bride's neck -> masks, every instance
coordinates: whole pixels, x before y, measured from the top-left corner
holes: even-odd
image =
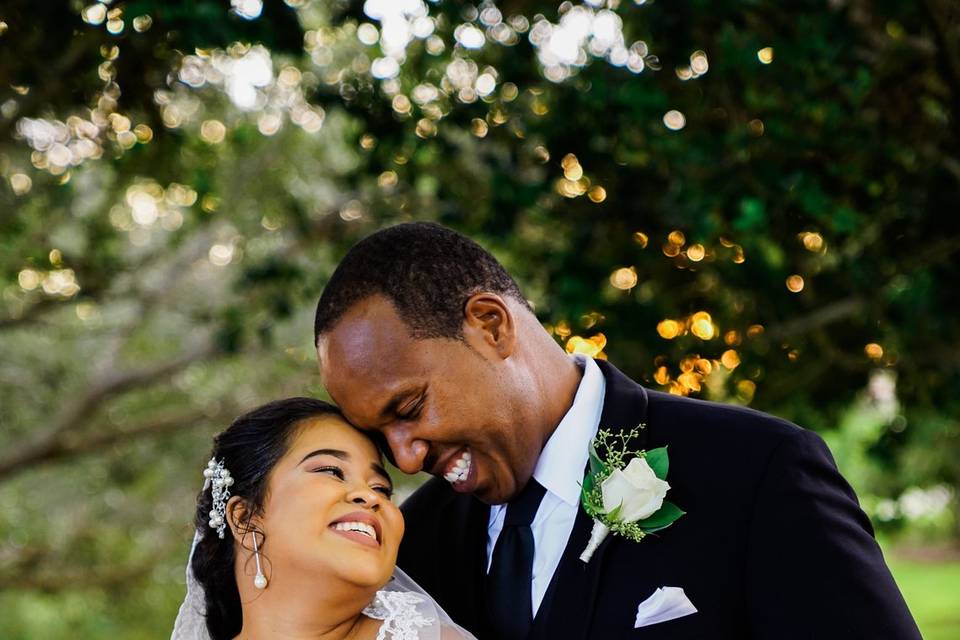
[[[242,630],[235,640],[360,640],[374,637],[377,623],[362,615],[361,611],[373,598],[375,591],[366,591],[340,584],[332,585],[323,581],[312,580],[304,584],[271,582],[267,589],[260,591],[253,588],[240,588],[243,617]]]

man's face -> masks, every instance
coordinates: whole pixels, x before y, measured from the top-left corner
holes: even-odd
[[[492,504],[508,501],[529,479],[543,443],[529,426],[523,400],[528,389],[527,376],[515,359],[497,352],[476,328],[465,327],[464,341],[444,339],[414,340],[389,300],[376,295],[353,306],[330,331],[319,338],[318,351],[322,380],[327,390],[349,420],[361,429],[380,432],[388,444],[397,467],[409,474],[424,471],[447,480],[457,492],[474,494],[483,501]]]

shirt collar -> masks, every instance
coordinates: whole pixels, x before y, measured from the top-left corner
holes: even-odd
[[[576,355],[574,358],[583,369],[583,375],[571,406],[543,448],[532,476],[547,490],[572,506],[577,506],[579,502],[584,471],[588,462],[588,448],[598,429],[603,406],[606,379],[592,358]]]

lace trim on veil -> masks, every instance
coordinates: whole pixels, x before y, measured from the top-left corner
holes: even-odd
[[[393,640],[419,640],[418,629],[432,625],[438,621],[434,618],[426,616],[418,610],[417,605],[426,601],[423,597],[415,593],[394,591],[378,591],[373,601],[363,610],[363,614],[373,619],[384,620],[377,634],[377,640],[385,640],[389,637]]]

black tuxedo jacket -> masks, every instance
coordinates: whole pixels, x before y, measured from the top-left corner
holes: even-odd
[[[677,397],[643,389],[606,362],[598,361],[607,383],[600,427],[618,431],[645,424],[635,448],[670,447],[669,498],[687,513],[671,526],[636,543],[611,534],[586,565],[578,559],[587,542],[592,523],[581,508],[559,566],[535,619],[531,638],[547,640],[624,638],[691,639],[920,639],[920,634],[874,540],[871,526],[821,438],[788,422],[748,409]],[[397,563],[439,601],[450,616],[483,640],[493,637],[484,621],[484,584],[489,507],[471,496],[454,493],[443,479],[432,478],[402,505],[407,527]],[[698,613],[634,630],[637,605],[663,586],[682,587]]]

